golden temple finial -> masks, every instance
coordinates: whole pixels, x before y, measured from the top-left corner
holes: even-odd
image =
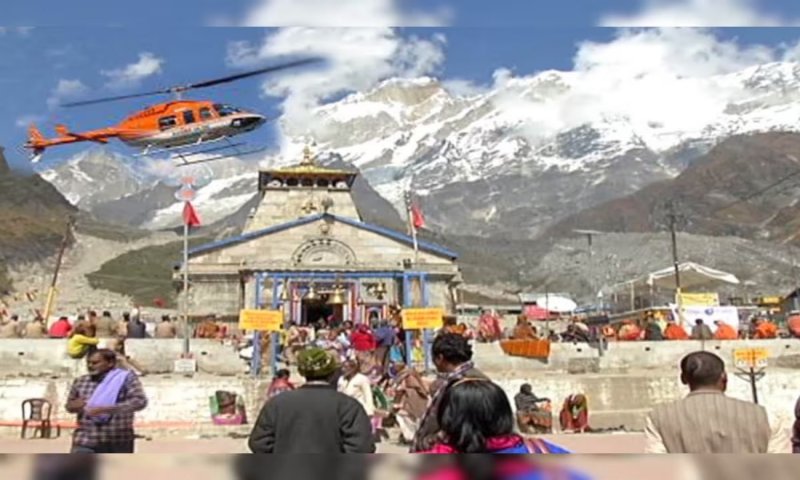
[[[315,163],[313,158],[311,149],[309,145],[306,145],[303,151],[303,160],[301,164],[301,165],[306,166],[314,166]]]

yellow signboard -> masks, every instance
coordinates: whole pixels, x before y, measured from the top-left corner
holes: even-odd
[[[734,350],[734,357],[735,365],[740,368],[749,368],[766,367],[769,355],[767,348],[743,348]]]
[[[444,312],[442,308],[418,308],[414,309],[406,309],[402,311],[403,323],[403,328],[409,330],[434,329],[442,328]]]
[[[680,305],[685,307],[690,306],[707,306],[712,307],[719,306],[719,299],[717,293],[683,293],[683,292],[679,294],[680,296]]]
[[[251,331],[267,331],[271,332],[280,331],[283,326],[283,312],[274,310],[240,310],[239,325],[239,329]]]

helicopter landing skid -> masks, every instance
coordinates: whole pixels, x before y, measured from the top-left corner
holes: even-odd
[[[223,159],[249,155],[265,151],[267,147],[263,147],[245,151],[236,150],[237,153],[223,154],[209,158],[203,158],[195,160],[191,159],[192,156],[202,153],[208,153],[207,151],[201,152],[196,152],[189,154],[183,154],[179,153],[175,155],[176,159],[181,161],[175,163],[177,167],[194,165],[195,164],[206,163]],[[214,149],[218,151],[223,149]]]
[[[266,150],[266,146],[243,151],[237,148],[247,144],[244,142],[234,143],[227,139],[227,145],[189,152],[176,152],[173,157],[177,160],[176,167],[184,166],[215,161],[240,156],[244,156],[260,152]],[[215,152],[224,152],[228,150],[234,150],[230,153],[225,153],[207,158],[192,159],[194,157]]]

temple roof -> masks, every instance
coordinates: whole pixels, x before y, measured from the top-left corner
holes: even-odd
[[[321,213],[299,218],[293,221],[273,226],[257,231],[232,237],[198,246],[189,250],[189,256],[193,256],[224,248],[288,229],[327,218],[367,231],[393,239],[409,246],[413,246],[413,240],[411,236],[382,227],[328,213]],[[458,258],[458,254],[449,249],[427,241],[418,240],[417,245],[420,250],[454,260]]]
[[[263,170],[263,172],[271,174],[272,176],[281,175],[302,175],[300,176],[311,175],[340,176],[355,176],[357,172],[329,168],[320,166],[316,163],[309,147],[305,147],[304,152],[303,160],[298,164],[276,169]]]

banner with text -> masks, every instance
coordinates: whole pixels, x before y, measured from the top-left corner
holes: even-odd
[[[444,310],[440,308],[417,308],[415,309],[404,309],[402,312],[403,324],[403,328],[407,330],[438,329],[443,327],[443,322]]]
[[[680,293],[680,304],[686,307],[702,306],[705,307],[715,307],[719,306],[719,298],[717,293]]]
[[[284,317],[282,311],[272,310],[241,310],[239,318],[239,328],[243,330],[254,331],[264,331],[273,332],[280,331],[283,326]]]
[[[732,306],[714,307],[691,306],[682,308],[684,327],[690,332],[697,319],[702,319],[704,323],[709,326],[712,332],[716,331],[715,321],[721,321],[733,327],[734,329],[739,330],[740,324],[738,309]],[[672,311],[674,318],[679,318],[677,310],[677,306],[672,305]]]

